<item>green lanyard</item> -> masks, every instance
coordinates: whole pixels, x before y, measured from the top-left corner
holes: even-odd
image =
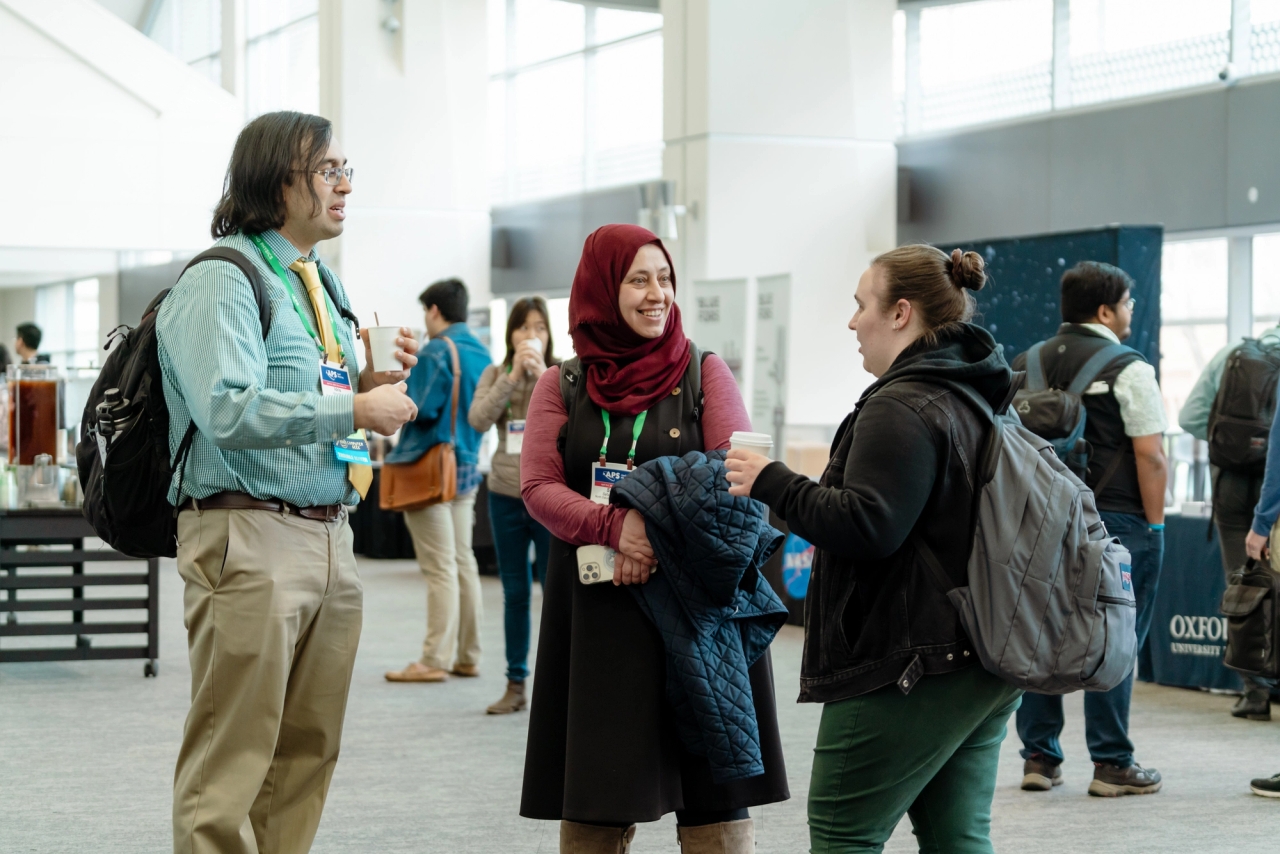
[[[628,469],[633,468],[636,455],[638,441],[644,426],[647,416],[647,411],[643,411],[636,418],[633,429],[633,440],[627,458]],[[600,464],[605,466],[608,445],[611,434],[611,423],[609,413],[602,409],[601,411],[605,429],[604,441],[600,451]]]
[[[271,267],[284,284],[290,296],[293,306],[303,325],[304,329],[317,346],[322,356],[327,356],[322,340],[313,328],[306,315],[302,310],[288,274],[275,253],[259,234],[248,235]],[[341,357],[345,366],[345,354],[328,299],[324,300],[335,342],[338,346]],[[318,316],[316,322],[321,322]]]

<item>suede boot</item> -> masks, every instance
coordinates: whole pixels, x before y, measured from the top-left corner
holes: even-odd
[[[635,825],[625,828],[597,826],[562,820],[560,826],[560,854],[628,854],[635,831]]]
[[[686,827],[678,826],[677,832],[682,854],[752,854],[755,849],[753,818],[707,825]]]
[[[509,681],[505,693],[501,699],[486,708],[487,713],[493,715],[507,714],[523,710],[527,707],[524,682]]]

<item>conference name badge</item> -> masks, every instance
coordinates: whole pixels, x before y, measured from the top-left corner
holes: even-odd
[[[608,505],[612,489],[632,472],[623,464],[605,463],[607,464],[592,464],[592,481],[590,497],[592,502],[602,505]]]
[[[321,394],[326,396],[352,393],[352,385],[349,370],[344,366],[323,359],[320,364]]]
[[[526,425],[526,420],[510,420],[507,425],[506,452],[509,454],[517,455],[521,454]]]
[[[371,465],[368,445],[362,429],[344,439],[337,440],[333,443],[336,459],[344,463],[354,463],[366,465]]]

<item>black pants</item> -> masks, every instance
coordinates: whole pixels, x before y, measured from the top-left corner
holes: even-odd
[[[1214,486],[1213,497],[1213,509],[1219,538],[1224,574],[1229,578],[1232,572],[1244,565],[1247,558],[1245,540],[1252,527],[1255,508],[1259,499],[1263,479],[1262,475],[1246,475],[1214,468],[1212,472]],[[1268,690],[1272,688],[1272,681],[1241,674],[1245,692]]]

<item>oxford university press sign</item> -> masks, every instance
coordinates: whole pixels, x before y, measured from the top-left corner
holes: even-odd
[[[1227,618],[1218,616],[1188,615],[1175,614],[1169,621],[1170,652],[1176,655],[1186,655],[1214,657],[1220,660],[1224,655],[1227,636]]]

